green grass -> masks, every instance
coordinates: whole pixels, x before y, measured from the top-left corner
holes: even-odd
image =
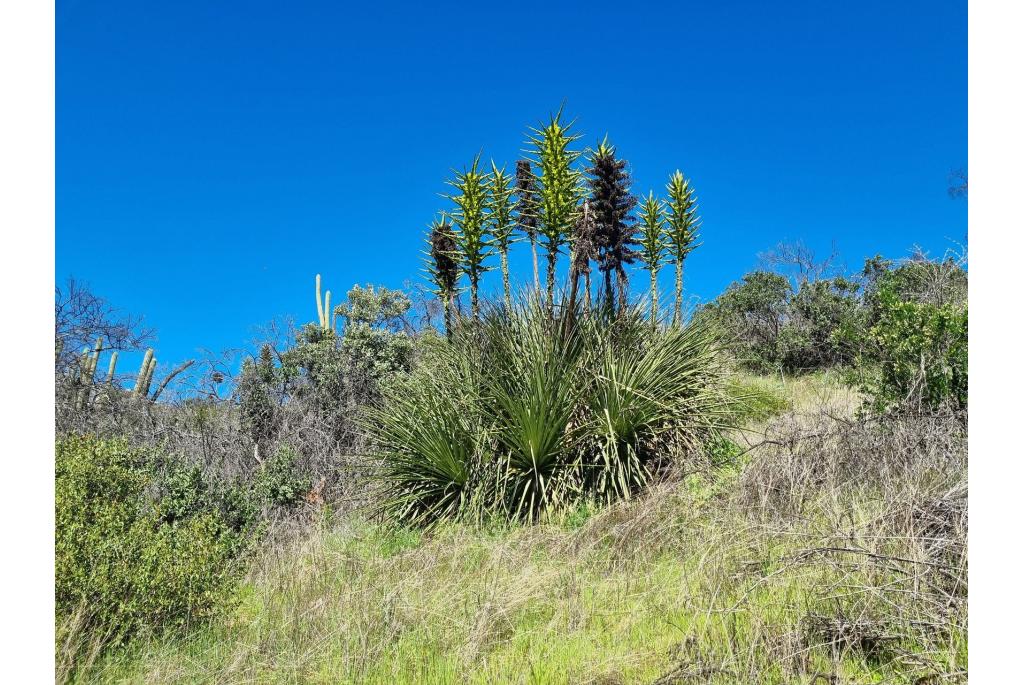
[[[798,536],[773,536],[740,521],[717,518],[684,490],[664,491],[647,500],[608,509],[572,530],[557,525],[520,527],[495,536],[457,525],[437,530],[429,538],[371,527],[348,533],[326,532],[283,554],[245,586],[238,609],[223,620],[186,639],[136,644],[130,651],[101,664],[95,681],[167,683],[222,682],[299,683],[616,683],[651,682],[674,671],[708,672],[714,682],[778,682],[809,682],[814,672],[841,673],[846,682],[892,682],[900,673],[853,651],[835,661],[828,646],[812,647],[802,656],[803,666],[789,665],[778,659],[798,637],[802,617],[815,611],[831,615],[839,603],[852,613],[864,610],[870,599],[830,598],[829,588],[877,584],[879,580],[836,572],[825,565],[787,570],[783,560],[805,542]]]
[[[547,515],[534,525],[494,521],[476,525],[443,523],[426,531],[361,523],[327,526],[290,547],[267,550],[240,592],[237,607],[226,617],[182,637],[140,641],[99,661],[82,682],[207,683],[697,683],[815,683],[834,675],[843,683],[909,683],[932,673],[957,683],[967,664],[966,627],[935,633],[905,629],[923,610],[919,594],[909,592],[905,572],[849,555],[818,559],[801,557],[801,551],[818,546],[860,547],[914,557],[922,552],[911,541],[881,542],[870,531],[880,512],[877,495],[864,488],[825,493],[800,516],[780,522],[761,520],[736,499],[745,464],[729,460],[713,470],[692,474],[676,484],[659,486],[643,497],[604,507],[585,502]],[[831,646],[808,626],[813,617],[873,621],[898,637],[878,648],[859,643]],[[762,385],[758,407],[797,406],[831,387],[829,378],[810,378],[784,386],[745,378],[745,388]]]

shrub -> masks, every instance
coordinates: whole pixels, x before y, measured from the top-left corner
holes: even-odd
[[[427,522],[477,511],[532,519],[543,510],[591,498],[604,501],[629,496],[649,481],[667,455],[693,450],[730,421],[732,404],[724,390],[720,351],[714,331],[703,322],[654,332],[638,307],[615,315],[609,310],[550,313],[538,300],[519,301],[510,309],[486,306],[479,322],[465,321],[452,332],[451,340],[436,339],[410,377],[397,379],[385,388],[382,403],[366,413],[366,425],[374,441],[382,479],[388,491],[385,507],[398,519]]]
[[[864,366],[854,374],[862,389],[869,397],[870,407],[878,412],[899,409],[926,410],[948,405],[957,410],[967,408],[968,351],[967,340],[968,315],[966,306],[938,305],[900,300],[892,290],[883,290],[878,297],[878,320],[869,330],[865,338]]]
[[[58,622],[84,611],[86,630],[98,631],[115,640],[126,639],[142,631],[158,631],[178,627],[207,618],[224,606],[235,575],[234,560],[244,546],[244,535],[234,529],[218,507],[204,503],[205,487],[195,470],[177,470],[160,484],[155,455],[132,447],[124,440],[102,440],[90,437],[70,437],[56,441],[56,607]]]
[[[841,329],[857,326],[864,313],[858,297],[859,285],[843,276],[802,282],[795,291],[786,277],[771,272],[757,271],[744,277],[742,282],[731,284],[724,293],[703,309],[701,316],[711,318],[732,334],[734,344],[733,348],[741,365],[756,371],[783,370],[791,372],[808,371],[847,363],[854,358],[853,350],[835,333]]]
[[[282,447],[261,465],[255,475],[252,490],[258,501],[265,503],[271,506],[290,507],[301,501],[312,485],[310,478],[297,467],[297,453],[289,447]]]

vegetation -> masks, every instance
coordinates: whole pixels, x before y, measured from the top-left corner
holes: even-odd
[[[482,170],[479,156],[450,180],[450,204],[428,227],[423,290],[355,285],[336,303],[315,276],[317,320],[303,325],[271,324],[249,355],[188,361],[159,373],[150,332],[74,282],[56,292],[55,325],[57,678],[59,682],[722,682],[967,682],[966,471],[967,381],[967,258],[869,259],[856,275],[819,261],[802,245],[780,245],[754,270],[690,316],[684,307],[684,262],[700,244],[696,194],[689,179],[675,171],[664,196],[633,197],[628,164],[607,139],[586,153],[572,149],[581,136],[560,110],[529,134],[529,159],[517,160],[514,178],[497,162]],[[531,246],[534,286],[516,290],[509,255],[519,241]],[[660,315],[658,277],[667,264],[675,267],[673,315]],[[117,376],[117,354],[145,351],[138,373]],[[649,273],[649,293],[632,294],[628,277],[642,267]],[[490,294],[484,277],[500,259],[501,293]],[[540,283],[537,243],[545,255],[545,283]]]
[[[611,320],[569,311],[552,318],[536,300],[526,300],[509,309],[487,308],[478,324],[459,328],[450,340],[435,340],[418,371],[386,388],[381,406],[368,409],[368,431],[374,436],[385,489],[384,508],[398,520],[415,523],[458,517],[471,511],[476,516],[496,514],[533,519],[545,509],[590,499],[606,501],[635,494],[675,452],[691,450],[729,424],[729,400],[723,389],[723,371],[714,332],[699,324],[652,334],[639,309],[628,310]]]
[[[675,267],[675,306],[672,323],[679,325],[682,321],[683,279],[684,263],[686,258],[697,246],[697,231],[700,224],[697,214],[697,204],[693,189],[680,171],[676,170],[666,186],[668,196],[667,207],[667,218],[668,228],[666,236],[671,262]]]
[[[120,642],[142,632],[181,628],[213,615],[228,604],[238,568],[232,563],[255,537],[253,517],[238,492],[216,492],[196,472],[181,466],[163,466],[157,455],[130,446],[126,441],[73,436],[56,443],[56,598],[59,640],[64,642],[65,657],[82,657],[95,647],[88,642]]]

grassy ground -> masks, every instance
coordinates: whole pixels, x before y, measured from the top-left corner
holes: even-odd
[[[864,450],[859,442],[845,451],[822,444],[811,450],[774,446],[782,429],[817,436],[820,421],[848,421],[857,400],[833,378],[820,376],[802,379],[738,378],[737,386],[763,398],[737,442],[748,446],[767,439],[769,443],[728,464],[659,486],[643,498],[598,511],[585,506],[538,526],[446,527],[427,534],[357,522],[327,525],[303,540],[268,550],[239,593],[237,607],[224,619],[184,638],[142,641],[97,663],[82,679],[97,682],[198,683],[853,683],[966,681],[967,646],[966,619],[934,608],[966,593],[966,568],[928,546],[899,512],[894,493],[925,508],[958,482],[945,459],[956,452],[945,443],[908,467],[897,436],[882,457],[890,482],[880,489],[848,476],[848,459]],[[814,449],[835,451],[823,461]]]

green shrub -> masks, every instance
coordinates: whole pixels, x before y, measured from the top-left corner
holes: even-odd
[[[516,518],[533,518],[546,509],[569,506],[585,498],[603,501],[629,496],[648,481],[659,464],[671,454],[694,450],[732,420],[732,399],[725,393],[721,354],[713,329],[703,323],[653,332],[640,308],[615,314],[580,311],[551,315],[543,304],[533,299],[511,307],[486,307],[479,321],[464,321],[452,331],[451,340],[435,339],[410,377],[396,379],[384,389],[383,402],[364,417],[379,459],[380,475],[388,491],[385,508],[399,520],[427,522],[474,512],[484,516],[497,513]]]
[[[899,409],[925,410],[948,406],[956,410],[967,409],[968,389],[968,311],[966,305],[938,305],[900,300],[893,290],[885,289],[879,294],[877,304],[878,320],[867,332],[861,366],[855,373],[855,379],[869,398],[869,406],[878,412]]]
[[[772,272],[756,271],[745,276],[741,282],[731,284],[716,300],[702,309],[700,317],[712,319],[732,335],[734,352],[742,365],[751,370],[763,372],[781,369],[790,372],[803,372],[847,363],[854,358],[854,350],[836,337],[836,330],[856,325],[865,315],[858,298],[859,284],[841,276],[802,282],[796,290],[785,277]]]
[[[301,471],[296,464],[297,456],[295,451],[286,447],[282,447],[263,463],[256,472],[252,489],[257,500],[272,506],[287,507],[293,506],[302,500],[312,486],[309,476]]]
[[[153,453],[131,447],[125,440],[103,440],[91,437],[70,437],[56,441],[56,527],[55,544],[57,622],[84,611],[86,629],[98,631],[117,641],[144,631],[159,631],[206,619],[225,605],[236,574],[233,561],[244,547],[245,536],[232,527],[218,507],[202,503],[206,489],[194,470],[177,470],[162,483]]]

